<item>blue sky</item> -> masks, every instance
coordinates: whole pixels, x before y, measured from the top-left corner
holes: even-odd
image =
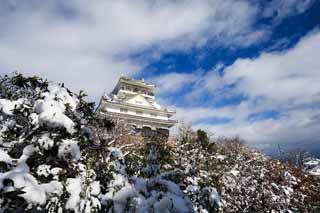
[[[248,144],[270,151],[275,149],[279,144],[286,149],[301,148],[320,154],[320,59],[320,2],[315,0],[283,0],[263,1],[235,0],[191,0],[171,1],[167,0],[95,1],[32,0],[28,1],[4,0],[0,2],[0,74],[9,73],[16,70],[28,75],[39,75],[58,82],[63,81],[74,90],[85,89],[93,100],[97,101],[103,92],[110,91],[121,74],[144,79],[157,85],[159,102],[178,111],[176,118],[187,123],[191,122],[195,128],[202,128],[218,136],[239,136],[246,140]]]

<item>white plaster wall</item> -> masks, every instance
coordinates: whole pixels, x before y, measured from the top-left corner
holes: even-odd
[[[141,106],[146,107],[152,107],[150,103],[147,101],[145,99],[142,95],[137,95],[139,96],[135,96],[135,97],[130,99],[127,101],[125,102],[132,104]]]
[[[119,107],[112,106],[106,105],[104,108],[106,111],[111,112],[126,114],[131,115],[136,115],[136,110],[128,108],[127,106]],[[143,113],[142,115],[138,115],[139,116],[144,117],[158,119],[165,120],[169,120],[168,116],[165,114],[164,114],[157,112],[151,112],[146,110],[140,109],[138,111],[142,111]],[[129,110],[125,113],[120,111],[120,108],[125,108]],[[152,116],[151,117],[151,113],[157,114],[157,116],[156,117]]]
[[[117,95],[124,94],[136,95],[138,93],[136,92],[135,92],[127,90],[120,89]],[[151,96],[147,94],[142,93],[141,95],[147,98],[155,100],[154,99],[156,98],[153,96]]]

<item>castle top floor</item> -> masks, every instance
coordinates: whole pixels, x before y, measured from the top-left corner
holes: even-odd
[[[155,99],[154,94],[155,90],[155,86],[154,85],[145,83],[144,80],[135,80],[122,76],[121,76],[117,84],[111,94],[118,96],[119,98],[123,98],[126,99],[126,98],[140,94],[146,98],[149,99]]]

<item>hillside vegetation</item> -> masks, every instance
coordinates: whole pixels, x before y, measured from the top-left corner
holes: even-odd
[[[143,142],[131,140],[139,135],[125,121],[98,119],[94,113],[94,104],[85,101],[83,91],[78,94],[69,91],[63,84],[57,84],[35,77],[25,77],[20,74],[14,74],[10,76],[1,76],[0,82],[0,212],[103,212],[142,212],[158,213],[168,212],[320,212],[320,181],[317,175],[317,160],[308,163],[313,174],[292,164],[270,159],[260,153],[249,148],[236,138],[226,139],[216,143],[209,140],[207,133],[201,130],[193,131],[190,127],[182,126],[176,144],[168,144],[159,136],[145,137]]]

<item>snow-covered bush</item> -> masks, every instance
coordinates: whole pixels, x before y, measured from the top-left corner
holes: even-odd
[[[165,159],[160,157],[163,149],[153,140],[149,142],[150,146],[139,146],[130,152],[130,144],[124,142],[125,136],[135,134],[126,124],[120,121],[110,121],[93,115],[93,104],[83,101],[84,93],[76,94],[71,92],[61,84],[57,84],[43,80],[37,77],[25,77],[20,74],[14,74],[10,76],[5,76],[0,79],[0,203],[0,209],[6,212],[14,211],[81,212],[194,212],[192,203],[179,187],[177,178],[173,178],[173,174],[162,174],[160,168]],[[140,154],[138,164],[132,164],[135,154]],[[132,165],[135,165],[136,172],[132,172]]]
[[[215,143],[207,143],[200,140],[206,139],[202,131],[199,138],[199,131],[195,132],[187,127],[183,126],[178,139],[177,147],[173,152],[175,165],[174,168],[180,168],[183,174],[182,187],[185,193],[188,194],[192,201],[195,209],[200,212],[291,212],[315,212],[319,210],[320,206],[320,180],[315,177],[304,172],[303,169],[291,164],[270,159],[258,152],[248,148],[242,141],[237,138],[231,139],[224,138]],[[211,200],[214,202],[202,202],[209,199],[204,198],[202,191],[207,189],[208,187],[212,187]]]
[[[311,157],[304,159],[303,165],[305,170],[310,174],[315,176],[319,176],[320,178],[320,159],[315,158]]]
[[[180,171],[181,182],[180,184],[184,192],[189,196],[193,203],[194,209],[198,212],[216,212],[219,210],[220,202],[220,197],[218,191],[218,181],[220,174],[213,171],[218,171],[215,158],[215,155],[217,151],[217,146],[213,143],[209,143],[208,138],[205,132],[201,130],[194,132],[189,126],[180,126],[180,134],[178,138],[176,148],[171,150],[172,156],[172,167],[176,170]]]
[[[75,94],[71,92],[61,84],[55,84],[36,77],[25,77],[20,74],[1,77],[0,84],[0,161],[1,166],[0,181],[1,198],[0,206],[2,210],[11,211],[44,210],[53,212],[69,210],[80,211],[90,206],[99,209],[99,202],[93,198],[95,194],[91,192],[90,184],[95,184],[94,171],[87,169],[79,147],[89,145],[89,139],[86,135],[83,127],[89,122],[92,116],[93,105],[83,100],[83,93]]]
[[[222,143],[212,143],[206,132],[199,130],[195,132],[190,127],[182,127],[175,146],[166,144],[164,138],[155,135],[143,137],[133,130],[126,122],[117,120],[110,121],[93,113],[94,104],[84,101],[84,92],[77,94],[70,91],[62,84],[57,84],[35,77],[25,77],[19,74],[0,77],[0,208],[2,212],[20,212],[29,211],[52,212],[164,212],[297,212],[318,212],[320,207],[320,182],[315,175],[309,175],[317,166],[306,168],[306,172],[296,166],[269,159],[260,153],[249,149],[238,139],[224,139]]]
[[[113,158],[116,158],[112,173],[113,179],[107,187],[106,193],[101,196],[102,203],[106,209],[116,213],[127,212],[138,212],[142,213],[147,212],[193,212],[193,206],[191,201],[184,194],[180,189],[180,188],[171,178],[169,174],[162,174],[151,176],[148,178],[133,176],[129,176],[126,172],[124,164],[124,157],[120,151],[116,148]],[[147,170],[152,170],[156,167],[148,167]],[[154,174],[156,173],[152,172],[150,173]]]

